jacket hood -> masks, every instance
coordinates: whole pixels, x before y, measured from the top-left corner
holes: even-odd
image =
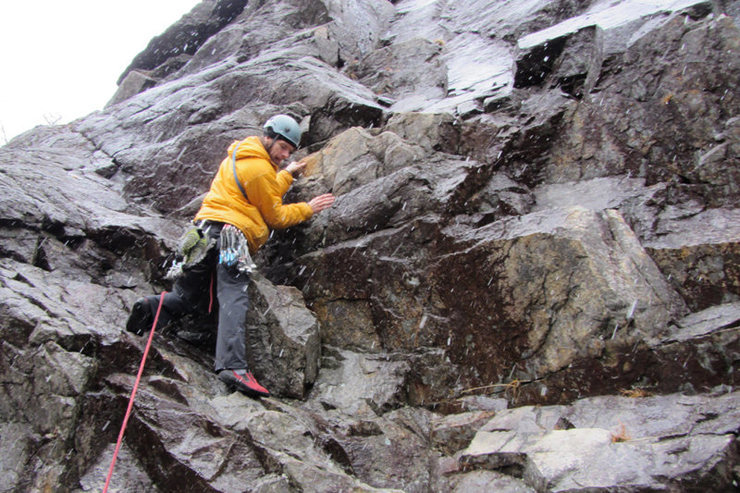
[[[258,137],[252,136],[240,141],[235,141],[228,147],[228,153],[230,160],[233,155],[235,149],[237,149],[236,154],[236,159],[258,158],[265,159],[276,169],[279,168],[271,161],[269,154]]]

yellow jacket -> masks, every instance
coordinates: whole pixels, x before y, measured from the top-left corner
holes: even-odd
[[[277,166],[272,163],[268,153],[258,137],[250,137],[242,141],[232,143],[228,150],[228,156],[223,160],[197,215],[194,220],[212,220],[231,224],[239,228],[246,236],[251,252],[255,253],[268,240],[270,228],[277,229],[286,228],[302,222],[310,218],[314,212],[307,203],[282,204],[282,198],[294,180],[288,171],[279,171]],[[247,201],[235,181],[232,154],[235,148],[237,175],[247,195]]]

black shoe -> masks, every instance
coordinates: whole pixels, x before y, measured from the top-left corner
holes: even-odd
[[[218,373],[218,378],[230,387],[240,391],[250,396],[265,397],[270,396],[270,392],[258,383],[253,374],[245,369],[234,370],[231,369],[227,370],[223,370]]]
[[[150,305],[147,298],[141,298],[135,302],[126,324],[126,330],[140,336],[151,330],[153,322],[153,317]]]

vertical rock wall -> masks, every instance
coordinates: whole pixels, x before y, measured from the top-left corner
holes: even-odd
[[[256,259],[261,273],[250,285],[249,345],[252,368],[276,397],[256,400],[228,392],[213,374],[214,313],[190,317],[156,334],[112,484],[115,491],[607,491],[729,491],[737,487],[738,394],[736,386],[740,305],[738,193],[740,38],[737,1],[521,1],[361,0],[263,1],[205,0],[149,45],[121,74],[119,90],[105,108],[68,125],[33,129],[0,149],[0,469],[8,491],[90,491],[102,488],[145,341],[121,330],[134,299],[171,287],[165,277],[179,236],[197,209],[229,143],[260,132],[264,119],[277,112],[293,114],[305,130],[299,157],[310,163],[285,200],[300,201],[330,190],[338,196],[335,206],[303,225],[275,233]]]

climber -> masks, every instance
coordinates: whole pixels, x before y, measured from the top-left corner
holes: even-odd
[[[184,263],[171,292],[165,295],[157,326],[162,327],[183,315],[204,309],[216,292],[219,308],[215,363],[218,378],[229,386],[252,396],[269,396],[269,391],[257,381],[248,367],[246,357],[245,323],[248,306],[247,286],[250,273],[255,267],[250,257],[267,241],[271,228],[286,228],[308,220],[312,215],[330,207],[335,197],[329,193],[317,196],[308,202],[283,204],[282,199],[296,176],[305,170],[306,161],[292,162],[280,170],[281,165],[298,148],[301,138],[300,126],[288,115],[275,115],[264,124],[262,137],[254,136],[230,145],[227,156],[222,162],[194,219],[194,227],[185,235],[181,247]],[[126,325],[128,331],[141,335],[150,330],[159,302],[159,295],[139,299],[134,304]]]

